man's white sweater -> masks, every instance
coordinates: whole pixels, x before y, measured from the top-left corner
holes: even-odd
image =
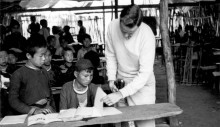
[[[147,91],[153,94],[155,94],[155,79],[153,69],[155,54],[155,37],[150,27],[144,23],[142,23],[132,36],[130,39],[126,39],[122,33],[120,29],[119,20],[117,19],[112,21],[109,25],[107,33],[107,39],[105,53],[107,61],[107,72],[108,80],[115,80],[118,75],[123,76],[121,77],[132,79],[130,83],[129,83],[123,88],[120,91],[124,97],[130,96],[134,94],[145,86],[148,86],[151,90]]]

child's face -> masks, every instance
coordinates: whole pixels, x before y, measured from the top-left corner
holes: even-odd
[[[64,55],[64,59],[65,61],[71,63],[69,62],[73,62],[73,52],[69,50],[67,51],[65,51]]]
[[[8,63],[13,64],[15,64],[17,60],[17,57],[13,54],[8,54]]]
[[[45,54],[45,60],[44,65],[49,66],[51,63],[52,56],[50,51],[48,49]]]
[[[36,49],[36,52],[33,56],[33,57],[29,55],[28,60],[29,58],[29,62],[31,62],[33,66],[38,68],[42,66],[44,64],[45,60],[45,56],[47,49],[46,47],[43,47]]]
[[[6,51],[0,51],[0,66],[6,66],[8,63],[8,55]]]
[[[67,47],[68,42],[66,40],[62,39],[61,47],[62,46],[63,47]]]
[[[55,46],[56,40],[56,38],[52,38],[50,42],[50,44],[51,46]]]
[[[85,48],[86,48],[90,47],[91,41],[89,38],[85,38],[83,41],[83,44]]]
[[[91,82],[93,78],[93,70],[83,70],[79,72],[76,72],[75,77],[76,75],[76,81],[83,87],[87,87]]]

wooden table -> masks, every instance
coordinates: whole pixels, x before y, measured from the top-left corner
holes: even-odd
[[[46,125],[39,125],[41,124],[35,125],[30,126],[32,127],[74,127],[81,126],[98,124],[117,123],[125,121],[145,120],[149,120],[165,117],[173,116],[181,114],[184,111],[177,106],[173,104],[167,103],[160,103],[156,104],[146,105],[133,106],[117,108],[123,113],[118,115],[107,116],[89,119],[88,121],[84,121],[68,122],[56,122],[50,123]],[[25,122],[24,124],[9,125],[5,125],[1,127],[27,127],[27,125]]]

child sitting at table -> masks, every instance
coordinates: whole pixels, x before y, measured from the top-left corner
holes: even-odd
[[[56,50],[55,55],[62,56],[63,49],[68,47],[68,48],[72,49],[74,55],[75,53],[75,51],[73,47],[68,45],[68,40],[67,36],[60,36],[59,41],[60,39],[60,44],[61,46]]]
[[[9,64],[9,55],[6,50],[0,50],[0,72],[1,76],[3,76],[7,78],[10,78],[11,74],[18,68],[15,64]]]
[[[84,58],[84,55],[88,52],[92,50],[96,52],[96,50],[93,46],[92,48],[91,45],[90,45],[92,41],[91,36],[89,34],[86,34],[82,35],[82,42],[83,40],[82,44],[83,44],[82,48],[78,51],[77,56],[77,58],[78,60]]]
[[[49,78],[47,73],[45,69],[41,68],[44,63],[46,50],[47,52],[46,42],[43,36],[37,34],[32,36],[28,39],[28,45],[26,51],[27,63],[23,66],[14,72],[12,76],[10,81],[9,94],[9,103],[12,108],[18,112],[18,114],[39,114],[43,113],[45,114],[49,113],[54,112],[54,103],[50,86],[49,85]]]
[[[64,85],[62,88],[60,95],[60,110],[72,108],[83,107],[93,107],[94,105],[94,104],[96,93],[98,89],[102,90],[101,88],[91,82],[93,77],[93,66],[89,59],[79,59],[75,65],[75,69],[74,74],[76,78],[76,79],[65,84]]]
[[[68,48],[64,48],[63,51],[64,64],[60,65],[61,71],[61,76],[62,82],[61,80],[62,84],[62,85],[66,83],[67,82],[71,81],[75,78],[74,75],[74,60],[73,62],[74,58],[73,53],[72,49],[71,49],[67,47]]]
[[[49,35],[47,38],[47,43],[48,49],[50,49],[52,56],[54,56],[56,51],[55,45],[56,41],[56,37],[52,35]]]
[[[60,79],[61,81],[60,77],[61,73],[60,67],[56,65],[51,63],[52,57],[51,50],[49,49],[48,48],[45,54],[45,61],[43,65],[43,67],[48,73],[50,81],[50,86],[53,87],[58,87],[63,85],[62,83],[61,85]]]

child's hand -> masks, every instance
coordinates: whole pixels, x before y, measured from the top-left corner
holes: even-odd
[[[63,70],[65,70],[66,69],[64,65],[62,65],[59,67]]]
[[[66,73],[67,71],[67,69],[63,70],[61,70],[62,73]]]
[[[45,108],[43,109],[37,108],[34,112],[33,114],[35,115],[38,114],[48,114],[53,112],[49,109]]]

